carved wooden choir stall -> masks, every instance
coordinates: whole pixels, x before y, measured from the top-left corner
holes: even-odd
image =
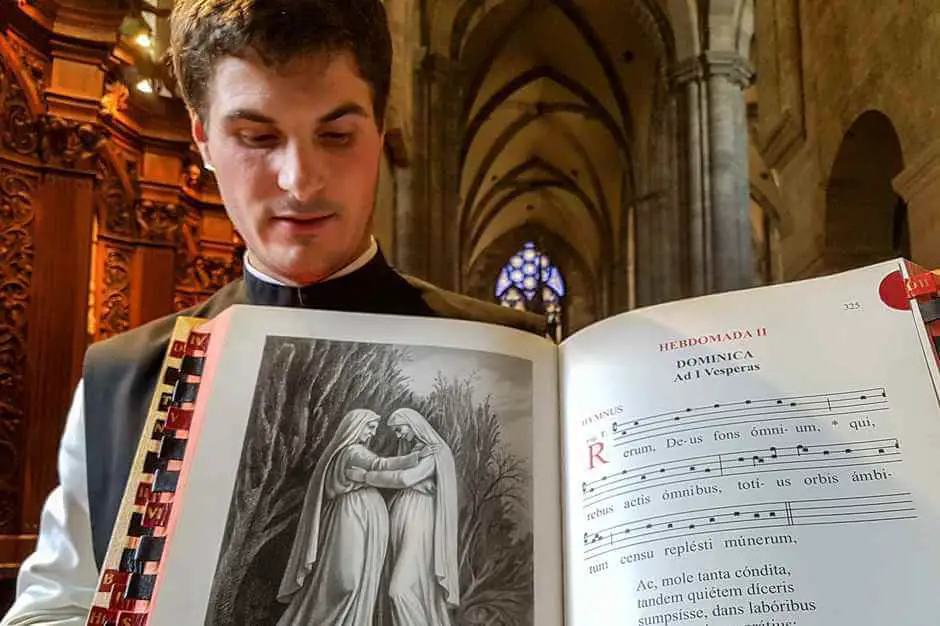
[[[50,0],[6,0],[0,3],[0,244],[0,577],[10,580],[34,544],[42,503],[56,483],[57,447],[87,345],[196,302],[240,273],[241,243],[225,215],[211,175],[205,171],[191,141],[186,113],[178,99],[160,98],[127,87],[140,62],[139,52],[120,39],[121,11],[70,8]]]

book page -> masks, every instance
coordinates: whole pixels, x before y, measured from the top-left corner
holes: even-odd
[[[561,626],[563,585],[556,346],[544,338],[502,327],[449,320],[235,306],[213,333],[174,507],[149,625],[156,626],[196,625],[356,624],[369,625],[494,623]]]
[[[932,623],[940,610],[940,489],[940,460],[940,413],[930,371],[935,363],[925,357],[917,315],[902,298],[901,265],[892,262],[834,277],[659,306],[608,320],[573,337],[561,350],[566,460],[567,626],[595,626],[614,614],[622,626],[834,626],[864,624],[910,625]]]

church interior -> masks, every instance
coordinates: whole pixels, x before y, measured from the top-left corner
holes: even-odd
[[[811,278],[903,255],[929,268],[940,267],[940,134],[938,119],[940,4],[908,0],[867,3],[864,12],[846,0],[386,0],[395,54],[375,230],[381,249],[399,270],[455,291],[546,315],[558,340],[597,320],[640,307],[712,293]],[[10,603],[19,563],[33,549],[43,500],[56,482],[57,447],[87,345],[190,306],[241,274],[244,246],[227,217],[212,176],[192,142],[188,115],[165,63],[171,0],[1,0],[0,5],[0,338],[0,572],[4,607]]]

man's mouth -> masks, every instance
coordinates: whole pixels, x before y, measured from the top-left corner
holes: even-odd
[[[333,213],[328,213],[324,214],[301,214],[277,216],[273,219],[280,221],[292,222],[301,224],[306,223],[313,223],[325,221],[335,216]]]
[[[274,224],[278,226],[299,234],[304,233],[313,233],[329,224],[337,215],[333,213],[327,214],[304,214],[277,216],[272,220]]]

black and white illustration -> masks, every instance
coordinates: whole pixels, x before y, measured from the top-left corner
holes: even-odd
[[[266,345],[213,585],[206,624],[294,626],[467,626],[494,624],[530,626],[533,607],[533,548],[531,502],[532,368],[528,360],[469,350],[272,337]]]

